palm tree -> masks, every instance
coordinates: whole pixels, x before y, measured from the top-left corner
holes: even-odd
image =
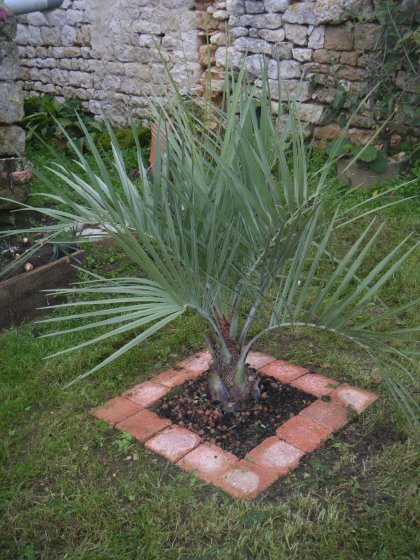
[[[34,209],[58,221],[48,229],[51,238],[80,224],[100,224],[137,266],[140,276],[108,279],[95,275],[75,288],[56,291],[61,294],[72,294],[72,301],[54,307],[77,307],[77,313],[46,319],[57,322],[74,318],[83,323],[73,329],[59,330],[54,335],[98,327],[108,328],[106,332],[63,352],[85,347],[140,327],[144,330],[77,380],[91,374],[144,341],[184,313],[195,312],[208,324],[205,340],[213,358],[208,376],[211,398],[221,402],[225,411],[236,411],[259,396],[257,375],[246,366],[247,354],[260,337],[272,330],[300,326],[328,331],[360,347],[380,365],[385,382],[409,414],[413,414],[412,399],[395,368],[408,377],[412,354],[392,341],[409,339],[414,329],[396,330],[388,326],[400,311],[418,304],[418,300],[392,310],[385,306],[374,316],[368,312],[372,301],[380,302],[378,292],[416,247],[407,238],[363,275],[368,259],[382,227],[371,221],[351,247],[338,259],[329,251],[333,240],[348,223],[372,212],[359,203],[357,217],[331,201],[328,177],[335,155],[311,177],[308,172],[308,152],[298,115],[298,106],[292,101],[286,104],[287,113],[274,116],[267,79],[262,79],[262,93],[246,83],[243,70],[235,78],[227,79],[223,108],[217,109],[199,100],[194,101],[201,111],[191,110],[191,103],[175,92],[176,102],[166,107],[151,106],[159,127],[153,175],[147,169],[138,144],[139,185],[130,178],[111,128],[114,174],[110,171],[85,128],[87,140],[95,160],[96,172],[74,142],[69,139],[81,168],[80,175],[57,165],[52,169],[60,182],[46,181],[50,191],[44,195],[48,206]]]

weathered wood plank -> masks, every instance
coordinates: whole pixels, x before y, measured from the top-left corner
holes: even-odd
[[[0,283],[0,328],[5,328],[18,323],[27,318],[32,318],[43,312],[37,308],[49,305],[47,294],[42,291],[57,288],[64,288],[77,280],[78,272],[72,263],[77,264],[83,264],[85,260],[85,251],[81,250],[70,255],[63,257],[53,262],[37,268],[29,272],[11,278]]]

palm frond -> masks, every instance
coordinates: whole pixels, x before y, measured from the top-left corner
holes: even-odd
[[[56,181],[40,175],[46,184],[45,208],[29,208],[56,220],[58,225],[44,229],[70,238],[78,223],[101,224],[138,270],[139,278],[102,279],[94,275],[80,286],[55,292],[71,300],[53,307],[69,314],[46,319],[44,323],[76,321],[80,324],[59,330],[55,335],[99,329],[94,337],[56,355],[103,341],[114,335],[136,332],[131,340],[80,378],[93,373],[149,337],[189,309],[199,314],[208,324],[215,341],[227,356],[230,350],[219,319],[228,322],[230,337],[244,347],[242,359],[261,335],[275,329],[300,325],[335,333],[358,345],[380,364],[389,389],[411,418],[415,408],[404,385],[413,351],[409,344],[418,328],[397,329],[391,324],[399,312],[412,309],[418,300],[401,305],[396,311],[381,305],[381,314],[370,315],[370,303],[378,301],[383,287],[401,268],[416,248],[410,236],[372,266],[370,262],[383,227],[371,221],[349,248],[338,255],[331,253],[338,235],[349,225],[378,211],[364,202],[343,211],[337,203],[332,210],[328,178],[336,154],[313,176],[308,171],[309,152],[298,116],[298,105],[290,99],[275,117],[266,72],[259,85],[249,86],[244,66],[237,75],[226,72],[224,106],[218,109],[191,96],[185,100],[171,80],[175,102],[150,108],[158,125],[154,174],[149,174],[137,141],[140,184],[130,179],[114,132],[108,127],[112,148],[111,166],[101,155],[79,117],[93,160],[85,156],[64,130],[80,168],[79,174],[60,164],[50,166]],[[247,342],[248,333],[257,320],[261,331]],[[401,363],[400,378],[393,375],[395,362]],[[202,118],[190,109],[191,103],[204,112]],[[394,204],[384,201],[379,210]]]

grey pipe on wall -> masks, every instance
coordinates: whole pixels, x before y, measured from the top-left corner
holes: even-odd
[[[3,0],[4,2],[11,10],[15,15],[27,14],[32,12],[52,10],[58,8],[62,5],[64,0]]]

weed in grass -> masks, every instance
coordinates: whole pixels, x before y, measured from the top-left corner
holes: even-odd
[[[133,438],[130,434],[126,433],[122,433],[115,439],[114,439],[112,443],[116,450],[120,455],[127,455],[133,443]]]

